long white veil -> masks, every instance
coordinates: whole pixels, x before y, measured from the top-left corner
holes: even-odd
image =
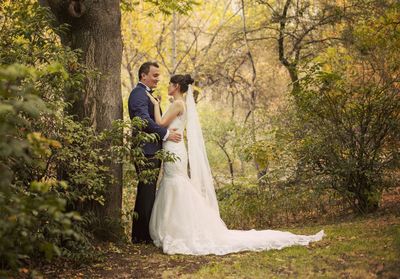
[[[207,156],[202,132],[199,120],[193,95],[193,89],[191,85],[189,85],[186,99],[187,113],[187,124],[186,128],[187,132],[188,150],[188,156],[190,168],[190,177],[193,184],[199,191],[212,208],[214,208],[219,214],[219,209],[214,187],[212,176]]]

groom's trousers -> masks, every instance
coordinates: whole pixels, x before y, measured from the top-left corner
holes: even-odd
[[[138,177],[139,177],[140,173],[144,171],[154,169],[158,169],[156,177],[150,181],[146,183],[139,181],[137,188],[137,192],[134,210],[135,213],[133,217],[132,232],[132,243],[145,242],[151,242],[152,240],[150,236],[149,229],[149,224],[153,206],[155,200],[157,179],[161,164],[161,161],[152,157],[154,156],[146,156],[152,165],[150,166],[140,167],[136,165],[135,166]]]

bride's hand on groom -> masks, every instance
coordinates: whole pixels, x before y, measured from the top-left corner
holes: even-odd
[[[169,129],[169,135],[167,139],[167,140],[172,141],[177,143],[181,141],[182,139],[182,135],[180,133],[176,132],[178,130],[175,128],[171,129]]]
[[[159,105],[159,100],[157,99],[149,93],[147,93],[148,96],[151,102],[155,105]]]

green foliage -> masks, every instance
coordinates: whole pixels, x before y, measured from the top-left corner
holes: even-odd
[[[393,13],[400,15],[393,4],[391,8],[379,10],[375,18],[368,18],[368,23],[363,20],[346,31],[348,40],[345,48],[331,49],[317,59],[324,64],[312,68],[301,82],[302,91],[293,97],[297,105],[298,126],[297,133],[301,139],[299,154],[303,159],[304,167],[322,182],[321,186],[334,189],[349,201],[357,212],[365,212],[377,210],[383,189],[396,185],[398,181],[396,174],[400,166],[399,155],[400,126],[399,71],[400,66],[397,48],[400,42],[400,30],[393,28],[395,23]]]
[[[281,183],[282,182],[293,178],[294,173],[296,170],[296,165],[297,159],[294,153],[296,144],[293,133],[288,128],[288,124],[292,122],[293,118],[293,108],[289,105],[286,107],[282,107],[279,113],[265,115],[265,121],[268,121],[270,125],[260,133],[258,138],[255,142],[248,144],[243,148],[243,152],[248,160],[253,159],[258,163],[260,167],[267,170],[266,174],[261,179],[271,184]]]
[[[89,202],[96,202],[102,205],[104,204],[104,199],[103,195],[105,191],[106,182],[112,179],[108,173],[108,168],[103,164],[110,154],[101,147],[104,140],[104,135],[96,133],[86,122],[79,123],[74,121],[67,116],[61,119],[58,125],[57,138],[63,147],[57,150],[53,155],[52,159],[48,164],[56,165],[58,174],[63,179],[67,181],[69,186],[68,191],[63,191],[63,189],[57,189],[68,202],[70,206],[80,210]]]
[[[156,10],[149,13],[148,15],[150,16],[154,15],[154,12],[160,12],[167,15],[171,15],[174,11],[182,14],[186,14],[191,11],[193,6],[197,4],[197,1],[191,0],[145,0],[145,2],[152,4]],[[121,6],[122,10],[133,11],[139,3],[135,1],[131,0],[121,0]]]
[[[66,26],[60,26],[56,28],[51,25],[53,18],[48,10],[40,7],[37,1],[24,0],[20,1],[1,1],[0,8],[2,15],[1,21],[2,27],[2,31],[0,35],[0,62],[7,65],[16,63],[33,66],[38,69],[46,68],[47,74],[36,80],[35,86],[38,90],[39,94],[53,110],[58,110],[63,109],[65,105],[62,100],[67,91],[72,90],[72,94],[81,92],[80,84],[84,78],[88,75],[88,71],[78,62],[78,53],[61,45],[60,40],[57,34],[62,33]]]
[[[282,226],[287,226],[293,223],[306,223],[324,216],[324,218],[331,217],[343,211],[343,202],[340,201],[340,197],[335,196],[333,192],[324,191],[317,187],[305,187],[301,184],[295,186],[288,184],[275,184],[268,182],[261,187],[257,183],[251,184],[245,181],[236,180],[234,186],[227,185],[217,191],[221,214],[222,218],[231,229],[250,229],[248,228],[263,229],[272,228]]]
[[[40,117],[40,113],[45,111],[45,103],[38,97],[38,93],[33,85],[35,80],[49,73],[45,70],[39,71],[29,67],[16,64],[0,68],[0,97],[2,108],[0,115],[0,209],[0,268],[14,268],[19,265],[21,260],[42,253],[48,259],[61,254],[59,246],[62,240],[71,239],[79,240],[79,236],[72,228],[72,223],[80,218],[75,212],[65,212],[65,201],[57,196],[51,189],[57,187],[66,187],[65,183],[49,179],[27,181],[26,167],[40,167],[42,162],[35,160],[35,155],[50,155],[52,147],[59,147],[59,142],[50,140],[30,131],[31,123]]]
[[[399,90],[399,31],[397,27],[398,3],[391,1],[369,1],[355,6],[349,16],[353,19],[345,23],[340,30],[343,42],[320,53],[307,68],[301,68],[299,86],[299,90],[293,90],[288,108],[277,114],[269,120],[272,127],[264,131],[256,142],[247,146],[245,152],[262,166],[267,167],[267,172],[262,178],[266,187],[279,188],[283,185],[295,187],[301,192],[307,192],[301,186],[327,193],[334,191],[358,212],[374,211],[378,208],[383,190],[398,183],[400,118],[399,117],[400,105],[398,96]]]
[[[76,212],[67,210],[68,205],[65,198],[70,189],[66,183],[56,179],[56,166],[52,164],[55,153],[64,147],[55,138],[56,124],[63,116],[62,111],[66,105],[63,98],[67,89],[78,86],[83,78],[85,70],[77,66],[77,53],[62,47],[55,33],[62,29],[53,30],[50,26],[51,19],[46,9],[40,8],[37,2],[26,1],[2,1],[0,7],[2,11],[0,43],[0,60],[4,66],[1,69],[1,112],[0,122],[1,132],[0,154],[1,158],[0,195],[1,220],[0,249],[1,268],[15,268],[24,261],[33,258],[42,258],[43,254],[48,259],[57,256],[84,250],[91,246],[84,244],[84,236],[78,233],[77,227],[80,217]],[[72,245],[79,248],[74,250]]]
[[[378,84],[374,81],[362,82],[358,84],[353,81],[346,80],[343,72],[334,73],[320,72],[310,80],[304,80],[303,86],[304,90],[298,98],[300,121],[308,126],[302,137],[300,152],[304,157],[307,168],[317,175],[324,178],[327,187],[333,188],[349,199],[357,210],[361,212],[376,209],[383,189],[395,184],[394,176],[390,175],[399,167],[398,155],[399,115],[400,104],[397,91],[391,82]],[[355,80],[362,80],[363,76],[357,76]]]
[[[235,122],[227,117],[222,110],[216,110],[210,111],[206,108],[203,108],[202,113],[202,129],[207,132],[204,134],[207,145],[208,153],[208,157],[214,173],[218,173],[222,176],[220,180],[225,180],[230,179],[232,184],[234,182],[235,176],[240,174],[236,169],[237,161],[240,137],[237,136],[240,134],[241,128]],[[218,117],[218,126],[213,122],[209,121],[209,119],[214,119]]]
[[[64,112],[68,105],[65,101],[82,92],[82,81],[89,72],[78,63],[78,53],[62,46],[56,33],[62,32],[62,27],[55,29],[51,25],[52,20],[47,10],[40,7],[36,1],[22,0],[24,1],[4,1],[0,2],[2,31],[0,35],[0,60],[3,65],[0,69],[0,223],[0,268],[15,268],[31,259],[40,260],[44,256],[48,259],[60,255],[79,259],[92,255],[90,240],[91,235],[79,225],[80,217],[73,209],[80,209],[83,201],[102,202],[105,181],[111,178],[104,174],[106,170],[97,163],[107,154],[101,147],[104,140],[110,140],[102,135],[98,135],[84,123],[75,123]],[[63,175],[62,171],[69,171],[68,176]]]
[[[134,117],[132,120],[126,121],[122,120],[114,121],[112,129],[104,133],[105,137],[112,140],[111,156],[113,156],[113,160],[120,160],[116,161],[127,165],[132,164],[141,167],[148,166],[153,163],[148,161],[143,152],[142,146],[147,142],[154,142],[160,139],[157,134],[149,134],[143,131],[147,124],[147,123],[138,117]],[[164,150],[160,150],[155,155],[156,158],[165,162],[174,161],[178,159],[176,155],[170,152]],[[149,180],[153,180],[155,175],[160,170],[153,169],[142,173],[137,179],[145,182],[146,184]],[[117,134],[120,138],[116,137]]]

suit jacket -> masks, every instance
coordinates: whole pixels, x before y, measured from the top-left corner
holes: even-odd
[[[143,130],[147,133],[154,133],[158,134],[159,138],[157,142],[144,143],[142,147],[145,155],[153,155],[162,148],[162,140],[165,136],[167,132],[167,129],[156,124],[154,116],[154,106],[147,95],[146,87],[143,83],[138,83],[136,87],[131,92],[128,100],[128,104],[130,119],[134,117],[139,117],[147,122],[147,127]]]

